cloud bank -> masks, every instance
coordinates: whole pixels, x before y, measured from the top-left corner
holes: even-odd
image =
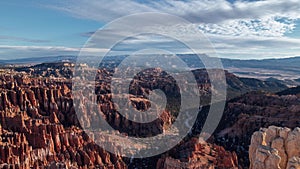
[[[188,33],[195,31],[201,31],[209,38],[215,47],[218,54],[223,57],[247,59],[252,58],[266,58],[300,56],[300,39],[293,36],[300,25],[300,0],[274,0],[244,1],[238,0],[234,1],[218,0],[186,0],[182,1],[174,0],[160,0],[156,1],[148,0],[88,0],[54,0],[38,4],[41,6],[65,13],[73,17],[97,21],[103,23],[107,23],[122,16],[144,12],[162,12],[180,16],[191,22],[191,25],[174,25],[174,28],[168,29],[184,29]],[[172,42],[163,38],[159,38],[155,40],[151,37],[138,37],[126,42],[119,47],[117,51],[122,51],[122,45],[124,50],[129,49],[125,44],[138,45],[146,47],[150,45],[162,45],[172,47]],[[79,36],[91,36],[96,29],[89,32],[83,33]],[[58,48],[42,48],[43,52],[47,50],[52,51]],[[72,53],[76,52],[65,49],[61,52],[68,52]],[[197,40],[190,39],[196,44]],[[178,49],[179,53],[185,51]]]

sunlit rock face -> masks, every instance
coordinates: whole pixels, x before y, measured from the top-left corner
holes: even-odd
[[[43,71],[38,68],[25,72],[8,71],[4,74],[0,75],[0,114],[0,168],[8,168],[12,167],[21,168],[41,168],[45,167],[58,168],[127,168],[129,164],[119,155],[115,155],[106,151],[94,143],[94,141],[85,134],[77,117],[75,109],[73,105],[74,100],[71,88],[72,84],[69,78],[71,69],[61,69],[59,66],[59,72],[54,76],[50,76],[54,72],[58,72],[53,68],[48,68]],[[142,137],[155,135],[164,132],[172,122],[174,118],[168,110],[162,112],[158,119],[149,124],[144,124],[134,123],[119,114],[111,99],[110,88],[106,81],[110,79],[110,72],[102,69],[98,71],[97,80],[103,80],[95,85],[95,92],[97,95],[98,111],[103,112],[105,120],[113,127],[126,135],[140,136]],[[90,124],[94,123],[92,116],[98,112],[89,108],[84,101],[84,95],[77,96],[83,98],[79,106],[86,117],[85,123]],[[132,97],[132,103],[135,108],[141,110],[149,108],[149,100],[141,97]],[[130,90],[137,95],[142,95],[147,90],[145,86],[137,89],[141,91]],[[159,87],[162,83],[155,82],[152,87]],[[141,84],[148,82],[141,80]],[[172,90],[172,87],[165,89]]]
[[[95,144],[80,128],[73,106],[73,102],[71,97],[70,80],[62,78],[60,79],[55,79],[40,77],[33,77],[26,73],[8,72],[0,75],[0,164],[0,168],[96,168],[117,168],[122,169],[127,167],[125,163],[120,156],[111,154],[107,152]]]
[[[249,147],[250,169],[292,169],[299,168],[300,146],[300,128],[296,128],[293,130],[286,128],[271,126],[268,128],[263,128],[259,131],[256,132],[252,135],[250,149]]]
[[[140,111],[156,105],[151,105],[147,96],[152,89],[160,89],[166,93],[169,99],[166,108],[156,120],[150,123],[140,124],[127,119],[118,112],[118,108],[112,101],[110,83],[113,73],[111,69],[99,69],[95,78],[96,82],[95,91],[98,107],[97,111],[89,108],[84,101],[86,96],[79,93],[75,97],[72,91],[72,83],[70,79],[73,75],[74,64],[55,64],[49,63],[26,68],[21,68],[16,71],[8,71],[0,75],[0,168],[40,168],[44,167],[57,168],[125,168],[133,166],[129,160],[120,156],[109,153],[96,144],[83,130],[75,111],[74,105],[74,97],[81,98],[80,109],[83,114],[85,125],[90,126],[97,123],[96,118],[91,118],[99,112],[104,113],[104,119],[116,130],[125,136],[142,137],[147,137],[164,133],[175,120],[180,106],[180,99],[175,99],[180,96],[178,87],[172,78],[160,69],[151,69],[143,71],[133,79],[129,90],[129,94],[133,107]],[[148,159],[148,168],[173,168],[177,166],[184,168],[238,168],[236,153],[227,151],[222,147],[215,144],[186,139],[173,149],[157,157]],[[248,91],[261,88],[262,81],[253,84],[251,80],[241,79],[225,71],[229,87],[230,96],[235,96]],[[210,102],[211,87],[206,70],[193,70],[201,96],[201,101],[205,105]],[[287,165],[294,166],[298,165],[298,159],[294,158],[287,161]],[[236,129],[240,129],[241,133],[249,127],[237,125]],[[268,83],[264,88],[278,87]],[[296,113],[299,107],[293,107]],[[243,116],[239,116],[239,120],[243,121]],[[197,119],[201,129],[201,120]],[[86,71],[92,71],[85,67]]]
[[[169,157],[168,155],[159,159],[157,165],[157,169],[186,169],[205,168],[209,169],[220,168],[226,168],[237,169],[238,167],[237,157],[235,153],[228,152],[222,147],[212,144],[206,142],[201,139],[197,138],[192,138],[192,139],[179,145],[171,151]]]
[[[293,129],[300,126],[299,120],[300,122],[299,90],[292,90],[290,89],[279,93],[257,92],[250,92],[227,102],[223,116],[218,128],[215,133],[215,139],[217,144],[224,147],[227,150],[237,152],[239,163],[243,168],[247,168],[250,166],[249,155],[249,146],[251,143],[251,137],[253,133],[260,130],[260,128],[267,128],[272,125],[280,127],[286,127]],[[280,144],[280,140],[276,140],[276,144]],[[278,149],[279,153],[282,150]]]

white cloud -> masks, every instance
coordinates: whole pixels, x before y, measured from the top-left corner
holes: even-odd
[[[44,50],[61,51],[78,51],[78,49],[74,48],[58,46],[21,46],[5,45],[0,45],[0,49],[7,49],[24,50],[30,51],[40,50]]]
[[[119,17],[140,12],[164,12],[182,17],[194,23],[187,26],[176,27],[176,29],[187,29],[186,34],[199,30],[205,33],[213,43],[220,55],[224,57],[230,57],[230,54],[235,55],[239,53],[244,56],[269,57],[272,55],[276,56],[299,55],[300,51],[299,46],[299,39],[287,38],[285,34],[295,31],[296,26],[296,21],[300,19],[300,0],[276,0],[244,1],[238,0],[233,3],[223,0],[188,0],[184,1],[172,0],[148,1],[142,2],[126,0],[119,1],[119,0],[69,0],[65,1],[57,1],[55,5],[53,2],[46,6],[63,11],[75,17],[94,20],[102,22],[108,22]],[[172,45],[172,43],[160,39],[156,41],[150,38],[145,38],[141,39],[132,39],[132,42],[126,42],[133,44],[138,44],[147,46],[147,40],[163,45]]]
[[[135,1],[125,0],[120,1],[118,0],[100,0],[102,1],[94,0],[69,0],[65,1],[59,1],[56,3],[52,3],[47,6],[67,12],[77,17],[101,21],[109,21],[125,15],[142,12],[164,12],[183,17],[193,22],[210,23],[216,23],[234,19],[260,19],[266,17],[286,17],[292,19],[296,19],[300,17],[300,4],[299,0],[287,0],[283,1],[273,0],[267,0],[250,2],[244,1],[237,1],[232,4],[225,0],[191,0],[185,1],[171,0],[149,1],[146,3],[140,3]]]
[[[4,45],[0,45],[0,49],[2,52],[0,55],[0,59],[16,59],[34,57],[40,57],[51,56],[70,55],[77,55],[78,51],[77,49],[73,48],[66,47],[48,46],[22,46]]]
[[[7,40],[20,41],[34,43],[46,43],[50,42],[49,40],[33,39],[29,38],[25,38],[21,37],[13,36],[0,35],[0,40]],[[0,29],[1,31],[1,27]]]
[[[119,17],[135,13],[144,12],[154,11],[156,10],[152,8],[134,1],[126,0],[100,0],[102,1],[96,0],[67,0],[63,1],[51,2],[45,6],[66,12],[76,17],[85,19],[89,19],[99,21],[101,22],[106,21],[110,21]]]
[[[76,48],[60,46],[22,46],[4,45],[0,45],[1,54],[0,55],[0,59],[16,59],[32,57],[38,57],[53,56],[70,55],[77,56],[82,48]],[[91,54],[99,53],[101,52],[105,53],[109,50],[107,49],[86,48],[81,50]]]
[[[289,23],[285,23],[278,21],[274,18],[270,17],[271,18],[257,19],[232,20],[218,24],[199,24],[199,29],[205,33],[210,34],[224,35],[237,36],[250,37],[248,36],[271,37],[281,37],[288,33],[292,32],[295,28],[295,23],[293,22]]]

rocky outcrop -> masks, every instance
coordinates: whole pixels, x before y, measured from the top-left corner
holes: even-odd
[[[8,168],[12,167],[21,168],[41,168],[45,167],[80,168],[127,168],[126,164],[120,156],[109,153],[96,145],[82,130],[73,106],[73,97],[71,91],[71,80],[61,76],[55,77],[41,77],[36,74],[13,72],[7,72],[4,74],[0,74],[0,121],[1,126],[0,141],[0,148],[1,152],[0,160],[1,168]],[[172,116],[169,111],[163,111],[158,119],[150,123],[146,124],[134,123],[118,113],[111,99],[110,88],[107,82],[110,78],[110,73],[105,70],[99,70],[99,74],[98,78],[104,80],[96,85],[96,92],[98,96],[98,110],[94,110],[86,106],[84,102],[79,103],[85,118],[85,123],[90,124],[97,124],[97,119],[93,115],[98,115],[97,111],[103,112],[106,120],[113,127],[126,135],[141,136],[149,136],[161,133],[172,123]],[[132,103],[138,109],[142,110],[149,108],[149,100],[142,98],[133,98]],[[83,94],[75,97],[83,98]],[[146,91],[144,87],[140,90]],[[155,83],[154,86],[161,83]],[[39,69],[32,71],[40,71]],[[140,93],[134,92],[139,95]]]
[[[111,154],[97,146],[84,132],[75,111],[73,105],[74,97],[86,99],[79,93],[75,97],[72,93],[70,78],[75,64],[67,63],[48,63],[25,68],[16,68],[18,72],[10,71],[0,74],[0,122],[1,126],[0,143],[0,151],[3,150],[0,159],[1,168],[41,168],[45,167],[60,168],[127,168],[124,161],[120,156]],[[150,106],[148,96],[151,90],[159,89],[165,92],[168,99],[167,108],[154,122],[142,124],[131,121],[121,115],[112,100],[110,85],[113,72],[110,68],[98,69],[95,90],[98,106],[96,111],[81,100],[79,108],[83,113],[84,125],[91,126],[97,123],[98,112],[102,112],[105,120],[115,129],[126,136],[147,137],[163,133],[176,118],[180,105],[180,99],[174,99],[181,95],[173,78],[160,69],[150,69],[139,73],[133,80],[129,89],[131,102],[134,107],[139,110],[147,110]],[[165,155],[159,158],[158,168],[181,166],[188,168],[201,167],[237,168],[237,159],[236,155],[215,144],[203,143],[199,144],[194,140],[190,141],[186,140]],[[211,87],[206,70],[195,70],[193,72],[199,85],[200,94],[204,97],[200,102],[210,101]],[[245,92],[257,88],[256,82],[253,86],[251,79],[242,80],[226,71],[230,87],[235,88],[234,92]],[[242,115],[237,119],[242,119],[241,124],[245,124],[237,134],[241,134],[253,124],[247,124],[247,117]],[[288,164],[296,165],[298,160],[293,160]],[[293,109],[297,113],[298,107],[294,105]],[[157,160],[149,160],[150,162],[156,164]],[[177,157],[178,152],[183,155]],[[267,84],[264,88],[270,88]],[[262,80],[258,84],[263,84]],[[89,71],[88,67],[85,71]]]
[[[297,93],[289,95],[281,95],[263,92],[251,92],[239,97],[234,99],[227,102],[222,120],[221,120],[218,128],[214,135],[215,140],[218,145],[223,146],[226,150],[235,151],[239,158],[239,164],[244,168],[248,168],[250,164],[249,159],[249,146],[251,143],[251,137],[253,133],[257,131],[261,128],[267,128],[272,125],[282,127],[295,128],[300,126],[300,115],[299,117],[300,110],[299,101],[299,97]],[[281,145],[280,139],[273,144]],[[279,153],[282,151],[279,147],[278,149]]]
[[[300,158],[298,157],[294,157],[290,159],[289,160],[287,164],[287,168],[290,169],[300,169]]]
[[[70,81],[66,79],[56,79],[37,77],[28,77],[27,74],[21,73],[8,72],[0,75],[0,168],[19,168],[23,169],[34,168],[114,168],[122,169],[128,167],[120,156],[108,153],[97,145],[83,132],[78,123],[71,98]]]
[[[225,168],[238,169],[238,163],[236,154],[227,151],[222,147],[212,144],[206,142],[200,139],[196,138],[192,138],[192,139],[179,145],[165,156],[158,160],[157,169],[186,169],[205,168],[209,169],[218,168]]]
[[[292,130],[288,128],[284,128],[272,126],[268,128],[263,128],[258,131],[254,133],[251,139],[251,144],[249,149],[250,169],[290,169],[299,168],[300,152],[300,128],[296,128]]]

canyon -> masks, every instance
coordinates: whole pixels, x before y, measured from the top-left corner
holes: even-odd
[[[244,168],[253,167],[251,162],[261,160],[252,158],[261,145],[266,147],[272,156],[273,149],[269,151],[268,144],[257,141],[254,133],[272,125],[293,128],[299,126],[299,94],[295,91],[288,90],[282,93],[275,93],[287,89],[285,84],[248,78],[240,78],[231,73],[225,71],[226,79],[228,86],[228,99],[221,122],[212,137],[205,141],[196,134],[201,130],[209,105],[211,94],[211,88],[207,72],[203,69],[193,70],[201,95],[201,103],[203,107],[193,128],[194,132],[185,137],[180,143],[170,150],[160,155],[143,159],[137,158],[130,159],[107,151],[95,143],[83,129],[74,106],[74,98],[84,98],[83,95],[73,95],[71,81],[74,64],[70,63],[46,63],[38,65],[6,69],[2,70],[0,77],[0,168],[138,168],[188,168]],[[177,117],[180,103],[178,86],[170,76],[160,69],[149,69],[136,76],[131,83],[129,97],[133,107],[139,110],[146,110],[155,105],[151,105],[147,97],[151,90],[160,89],[166,93],[169,99],[165,109],[158,119],[150,123],[141,124],[129,120],[120,114],[112,100],[110,85],[113,73],[112,68],[102,68],[97,71],[95,91],[98,106],[96,110],[90,108],[84,102],[80,102],[80,111],[84,113],[84,125],[91,126],[99,122],[97,118],[100,111],[104,119],[121,135],[139,137],[149,137],[166,132]],[[286,165],[297,165],[298,158],[293,156],[284,161],[292,161]],[[149,79],[154,80],[149,84]]]

